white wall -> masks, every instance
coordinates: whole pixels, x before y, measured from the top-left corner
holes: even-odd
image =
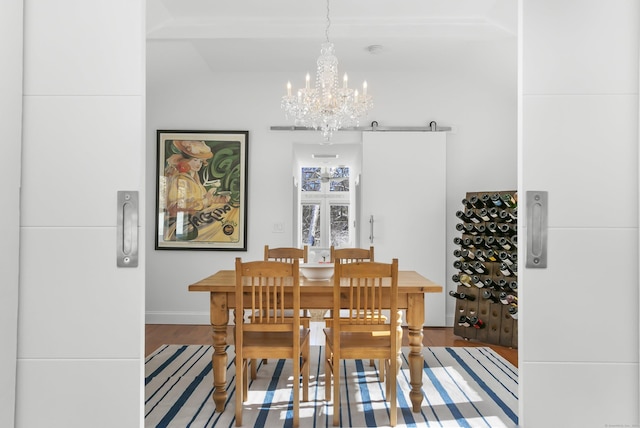
[[[522,186],[524,190],[543,190],[549,192],[548,264],[546,269],[520,269],[523,285],[520,289],[519,329],[520,423],[527,428],[604,427],[633,427],[639,424],[638,354],[638,102],[640,6],[636,0],[580,1],[580,14],[573,4],[553,0],[524,0],[522,31]]]
[[[165,43],[149,42],[147,48],[147,217],[147,224],[155,224],[156,149],[155,132],[159,129],[192,129],[249,130],[249,175],[248,252],[188,251],[154,251],[154,234],[148,233],[146,320],[151,323],[208,323],[208,297],[199,293],[189,293],[186,286],[220,269],[231,268],[234,257],[261,258],[264,245],[292,245],[293,235],[291,180],[292,142],[314,140],[321,142],[321,137],[308,132],[271,131],[269,126],[289,124],[280,108],[280,97],[284,94],[286,82],[304,76],[293,73],[230,73],[213,75],[187,43]],[[442,57],[433,58],[432,68],[424,72],[366,73],[348,69],[350,80],[356,82],[366,79],[374,99],[374,109],[363,125],[375,119],[383,126],[426,126],[432,119],[444,126],[454,125],[455,133],[449,135],[447,145],[447,207],[449,222],[447,226],[447,291],[455,288],[450,279],[453,274],[453,237],[458,236],[455,213],[467,191],[516,189],[516,39],[508,42],[468,44],[457,51],[445,50]],[[361,143],[360,133],[339,133],[335,140]],[[286,233],[272,233],[273,223],[284,223]],[[454,299],[448,299],[449,322],[453,321]],[[420,180],[420,171],[416,171],[416,180]]]

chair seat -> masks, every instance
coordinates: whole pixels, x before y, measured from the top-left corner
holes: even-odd
[[[245,358],[263,357],[266,356],[273,358],[291,358],[291,348],[292,336],[291,332],[249,332],[245,331],[243,334],[243,350]],[[302,328],[300,331],[300,342],[301,346],[310,338],[310,329]],[[281,354],[285,356],[279,356]]]
[[[341,357],[348,359],[357,358],[361,358],[363,351],[366,351],[367,356],[374,359],[381,359],[388,358],[389,352],[389,334],[383,334],[386,332],[348,332],[342,331],[340,334],[340,339]],[[326,345],[332,349],[334,348],[333,335],[333,328],[325,328],[323,331],[327,340]]]

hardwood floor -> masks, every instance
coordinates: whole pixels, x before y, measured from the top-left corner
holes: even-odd
[[[207,325],[177,325],[155,324],[147,324],[145,330],[145,355],[147,356],[161,345],[166,344],[204,344],[209,345],[212,343],[211,334],[211,326]],[[453,334],[453,328],[447,327],[440,327],[436,328],[424,328],[423,346],[471,347],[486,346],[491,348],[508,361],[517,367],[518,363],[518,351],[516,349],[469,340],[465,340]],[[406,333],[403,338],[403,345],[406,346],[408,341]]]

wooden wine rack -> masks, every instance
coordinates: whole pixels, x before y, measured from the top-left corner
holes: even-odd
[[[485,267],[485,272],[470,274],[461,270],[456,275],[466,274],[482,281],[469,287],[458,283],[457,292],[476,297],[473,301],[456,298],[456,310],[454,318],[454,334],[467,339],[514,348],[518,346],[518,330],[517,321],[509,312],[509,307],[514,304],[495,303],[488,299],[483,297],[483,291],[490,290],[497,298],[502,291],[517,297],[517,288],[514,290],[507,286],[505,289],[490,288],[485,285],[485,280],[490,279],[497,283],[503,280],[508,282],[517,281],[517,271],[506,277],[500,270],[501,261],[498,257],[497,261],[482,261]],[[505,220],[497,217],[488,221],[480,220],[476,225],[482,224],[486,228],[483,233],[470,234],[465,229],[461,233],[461,239],[473,239],[480,236],[484,239],[492,235],[496,239],[513,233],[517,234],[517,229],[505,234],[490,231],[489,223],[504,224]],[[515,196],[517,201],[516,191],[494,191],[492,192],[472,192],[466,193],[466,200],[470,200],[475,196],[480,200],[483,194],[493,195],[497,193],[501,196],[508,194]],[[479,328],[472,326],[466,326],[459,323],[461,316],[478,317],[483,325]],[[497,209],[505,209],[512,214],[509,225],[517,225],[517,209],[503,207]],[[472,210],[476,214],[480,212],[481,207],[473,207],[463,206],[462,211]],[[478,248],[461,244],[460,250],[468,249],[475,252]],[[496,244],[491,248],[498,253],[505,250]],[[457,260],[469,262],[471,260],[461,257]],[[512,247],[509,252],[516,252],[518,247]],[[463,220],[458,218],[459,223],[467,224]],[[483,251],[490,248],[482,247]],[[472,259],[472,263],[478,259]]]

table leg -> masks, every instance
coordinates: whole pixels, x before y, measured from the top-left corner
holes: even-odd
[[[420,412],[423,397],[422,390],[422,378],[424,359],[422,352],[423,331],[424,319],[424,294],[410,294],[408,304],[407,314],[408,334],[410,352],[408,357],[410,373],[410,381],[411,387],[410,396],[413,412]]]
[[[220,412],[224,411],[225,403],[227,399],[226,382],[226,369],[228,358],[225,348],[227,344],[227,327],[229,319],[229,313],[227,303],[227,297],[225,293],[214,293],[212,292],[210,296],[210,312],[212,328],[212,337],[214,350],[212,358],[213,381],[214,385],[213,399],[216,407],[216,411]]]

